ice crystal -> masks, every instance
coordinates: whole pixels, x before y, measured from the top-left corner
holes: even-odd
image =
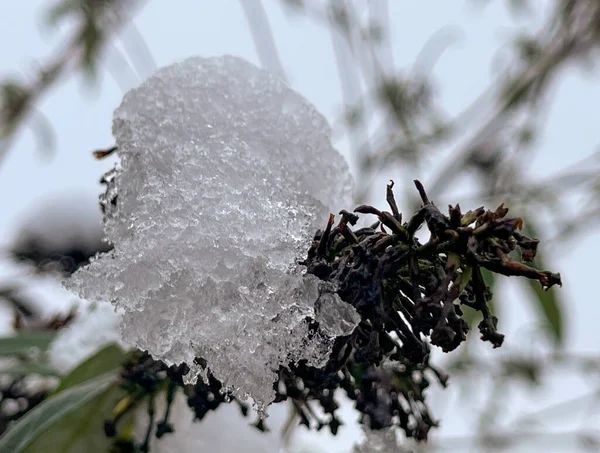
[[[316,302],[314,307],[316,316],[315,319],[318,323],[321,330],[333,337],[342,336],[351,334],[354,328],[360,321],[360,316],[353,306],[345,302],[335,292],[323,292]]]
[[[257,402],[268,403],[274,395],[272,386],[279,366],[303,359],[316,366],[325,364],[333,337],[349,331],[358,318],[352,307],[347,306],[339,322],[329,306],[319,310],[325,329],[309,336],[307,318],[315,318],[315,301],[320,300],[319,306],[345,304],[314,276],[303,276],[296,260],[305,256],[315,231],[331,213],[349,205],[353,186],[345,160],[331,145],[330,127],[313,106],[280,79],[237,57],[215,58],[192,58],[162,69],[137,88],[127,93],[114,115],[113,130],[121,160],[120,167],[107,176],[108,192],[101,201],[105,214],[105,233],[115,250],[102,255],[73,276],[66,286],[88,300],[108,300],[124,311],[121,329],[123,340],[170,364],[185,362],[192,365],[195,357],[204,357],[212,373],[239,395],[251,395]]]

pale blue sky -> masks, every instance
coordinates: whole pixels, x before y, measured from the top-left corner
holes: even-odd
[[[120,102],[124,88],[105,71],[101,71],[98,83],[91,88],[77,76],[55,87],[38,106],[50,120],[56,135],[56,150],[51,158],[40,158],[34,138],[28,130],[21,131],[8,155],[0,166],[0,204],[3,214],[0,220],[0,236],[5,243],[20,216],[45,195],[75,191],[93,203],[100,189],[98,178],[113,163],[92,159],[91,150],[112,145],[111,127],[112,111]],[[517,24],[507,13],[504,2],[497,1],[478,13],[465,1],[456,2],[428,0],[416,2],[390,0],[390,17],[396,69],[408,69],[428,38],[443,27],[456,27],[461,39],[447,50],[435,66],[434,75],[446,112],[458,114],[489,85],[494,77],[493,60],[506,45]],[[258,64],[253,42],[238,0],[207,1],[157,0],[148,4],[135,18],[136,27],[144,38],[158,66],[163,66],[192,55],[209,56],[234,53]],[[570,68],[554,91],[545,131],[532,160],[532,178],[540,178],[549,175],[593,153],[600,141],[597,119],[600,115],[600,85],[596,84],[597,74],[586,74],[578,68]],[[267,0],[263,2],[269,17],[282,62],[292,86],[310,100],[333,122],[342,113],[342,97],[329,30],[304,18],[288,14],[276,0]],[[600,250],[597,232],[564,250],[557,247],[548,250],[555,268],[562,273],[565,284],[562,290],[568,303],[568,350],[597,353],[599,336],[595,322],[600,316],[600,311],[590,267]],[[14,75],[27,77],[39,62],[45,62],[64,34],[43,26],[43,10],[53,2],[34,0],[12,2],[0,0],[0,77]],[[511,284],[503,297],[502,331],[507,334],[507,345],[519,348],[533,312],[519,287]],[[577,381],[553,377],[547,392],[530,395],[517,388],[514,394],[515,409],[531,410],[568,397],[563,392]],[[458,420],[453,410],[437,411],[436,415],[442,419],[441,435],[454,435],[469,432],[471,419]],[[351,435],[341,441],[322,451],[347,451]],[[539,1],[537,25],[543,22],[544,7],[549,1]],[[435,400],[440,408],[453,391]],[[391,172],[381,175],[381,181],[399,177]],[[341,140],[338,145],[343,152],[348,151],[347,142]],[[119,81],[133,85],[137,81],[123,77]],[[427,182],[429,174],[413,175]],[[436,200],[443,205],[457,200]],[[571,395],[585,391],[570,388]],[[450,158],[451,147],[442,155]]]

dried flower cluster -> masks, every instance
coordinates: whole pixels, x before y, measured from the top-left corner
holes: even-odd
[[[387,199],[391,212],[380,211],[371,206],[360,206],[351,213],[343,210],[336,226],[332,214],[324,231],[318,231],[303,263],[308,272],[337,287],[337,294],[356,309],[362,320],[350,335],[338,337],[327,365],[319,370],[302,362],[280,368],[274,387],[278,401],[291,400],[302,424],[320,429],[326,426],[336,435],[341,422],[336,415],[335,391],[341,389],[355,402],[363,423],[373,430],[397,425],[410,437],[424,441],[429,431],[436,423],[429,413],[424,392],[433,377],[445,387],[448,375],[429,364],[430,343],[449,353],[466,339],[468,328],[461,307],[466,306],[481,312],[483,319],[478,326],[482,340],[491,342],[494,347],[500,347],[504,336],[497,331],[497,319],[487,307],[492,295],[482,276],[482,269],[509,276],[522,276],[539,281],[545,289],[561,284],[560,275],[535,269],[522,263],[534,260],[538,241],[519,233],[524,223],[520,218],[507,218],[508,209],[501,205],[494,212],[480,208],[463,213],[458,205],[449,207],[448,215],[443,214],[428,198],[420,182],[414,181],[422,200],[422,207],[404,223],[394,199],[393,182],[387,186]],[[183,384],[182,376],[189,371],[187,366],[169,368],[145,355],[142,360],[124,370],[123,379],[138,390],[151,381],[146,393],[154,395],[159,371],[168,382],[167,399],[171,401],[176,387],[182,387],[188,396],[188,403],[198,419],[224,402],[236,401],[245,415],[248,411],[245,405],[221,390],[221,384],[209,374],[208,383],[201,380],[194,386]],[[358,214],[373,214],[379,218],[371,227],[351,230],[358,220]],[[424,223],[431,234],[427,242],[422,244],[414,235]],[[170,432],[167,410],[164,420],[157,425],[156,436]],[[316,400],[327,417],[326,421],[316,414],[308,403]],[[308,319],[313,334],[318,334],[319,323]],[[210,370],[210,364],[199,358],[195,363]],[[254,425],[264,430],[263,421]]]
[[[326,423],[334,434],[339,423],[334,414],[333,390],[338,387],[343,389],[362,414],[362,422],[374,430],[396,425],[403,429],[408,437],[425,440],[429,429],[436,424],[429,414],[423,392],[430,382],[428,375],[435,376],[442,385],[446,384],[447,376],[429,364],[429,343],[440,347],[445,352],[453,351],[465,339],[469,329],[460,306],[465,305],[481,312],[483,319],[478,326],[482,339],[499,348],[504,338],[496,329],[498,320],[487,307],[492,295],[482,276],[482,269],[509,276],[522,276],[540,281],[545,289],[560,283],[560,275],[534,269],[512,257],[514,251],[519,248],[522,261],[532,261],[539,241],[518,233],[524,222],[518,218],[505,218],[509,210],[502,205],[492,212],[481,208],[462,213],[459,206],[450,206],[448,215],[443,214],[428,198],[420,181],[414,181],[422,200],[422,207],[404,223],[394,200],[393,182],[387,186],[387,199],[391,212],[380,211],[371,206],[359,206],[351,213],[342,210],[340,222],[334,228],[332,215],[325,230],[317,232],[305,263],[308,272],[334,284],[341,298],[355,307],[361,316],[361,323],[348,338],[339,338],[326,370],[292,367],[294,375],[303,379],[306,399],[317,399],[331,417]],[[358,214],[375,214],[379,219],[373,226],[353,231],[350,227],[358,221]],[[431,235],[423,245],[415,237],[415,233],[425,223]],[[306,424],[310,410],[308,405],[296,403]]]

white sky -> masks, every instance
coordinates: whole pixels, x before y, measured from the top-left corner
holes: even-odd
[[[8,155],[0,166],[0,242],[6,243],[22,214],[48,195],[69,192],[81,194],[94,204],[100,189],[99,176],[113,164],[93,159],[91,150],[112,145],[111,126],[112,112],[120,102],[123,88],[106,71],[102,71],[98,83],[91,88],[78,76],[58,85],[38,106],[51,123],[56,135],[56,150],[51,158],[40,158],[34,136],[27,130],[21,131]],[[435,66],[434,74],[446,112],[458,114],[489,85],[494,75],[492,64],[496,52],[506,46],[517,23],[507,13],[505,2],[497,1],[478,13],[465,1],[457,2],[426,0],[415,2],[390,0],[390,19],[393,29],[394,60],[397,69],[409,68],[421,48],[433,33],[447,26],[457,27],[463,38],[447,50]],[[155,0],[147,5],[134,20],[159,67],[193,55],[208,56],[232,53],[259,64],[241,7],[236,0],[205,1]],[[596,74],[586,74],[577,67],[567,70],[553,93],[553,102],[544,133],[532,162],[531,178],[547,176],[593,153],[600,141],[597,120],[600,116],[600,88],[595,79]],[[283,64],[292,86],[310,100],[333,122],[340,117],[342,99],[330,35],[325,28],[301,17],[288,15],[275,0],[265,0],[265,4]],[[595,280],[592,276],[594,259],[600,251],[599,233],[595,233],[570,244],[568,249],[549,249],[553,269],[562,272],[564,286],[561,292],[568,305],[567,350],[597,354],[599,336],[596,323],[600,316]],[[43,25],[43,10],[53,2],[30,0],[18,2],[0,1],[0,78],[13,75],[26,76],[56,48],[62,34]],[[507,348],[532,348],[526,333],[535,311],[519,289],[512,284],[502,296],[501,330],[507,334]],[[586,392],[586,386],[574,386],[580,381],[553,375],[544,391],[528,392],[516,387],[506,398],[514,411],[530,411]],[[436,416],[443,420],[438,436],[456,436],[468,434],[473,427],[474,416],[454,409],[458,401],[451,390],[433,398]],[[332,442],[323,436],[309,436],[308,441],[315,451],[346,452],[359,431],[348,427]],[[581,427],[581,417],[570,417],[564,429]],[[399,177],[391,172],[380,177],[385,180]],[[430,174],[414,175],[426,183]],[[347,142],[339,142],[340,149],[347,152]],[[540,1],[538,5],[548,5],[548,0]],[[479,401],[471,400],[476,409]],[[543,9],[538,12],[541,21]]]

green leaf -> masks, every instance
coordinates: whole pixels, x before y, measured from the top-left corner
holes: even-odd
[[[0,339],[0,356],[31,356],[33,352],[45,353],[56,335],[56,331],[23,331],[14,336],[1,338]]]
[[[82,408],[105,393],[110,386],[115,382],[117,372],[110,372],[76,386],[68,389],[45,400],[12,425],[0,439],[0,452],[21,453],[34,442],[38,443],[40,436],[57,422],[61,422],[64,418]],[[43,451],[47,453],[59,452],[64,453],[68,450],[54,450],[52,445],[46,444]],[[88,420],[79,420],[76,424],[71,420],[72,424],[71,428],[76,430],[80,423],[88,423]],[[97,430],[104,434],[101,425]],[[84,449],[78,451],[92,451]]]
[[[35,374],[43,376],[59,376],[59,372],[57,370],[46,364],[41,363],[19,362],[11,366],[4,368],[0,368],[0,375],[22,376],[26,376],[30,375]]]
[[[64,390],[96,377],[107,372],[118,369],[125,362],[126,354],[122,348],[116,344],[110,344],[97,352],[97,353],[90,357],[80,364],[62,379],[60,386],[52,393],[57,394]]]
[[[562,311],[556,292],[552,289],[545,291],[541,287],[540,283],[536,281],[528,280],[528,286],[535,298],[538,309],[540,309],[540,313],[544,320],[550,337],[558,346],[562,344],[564,340],[564,331]],[[546,268],[542,264],[541,268]]]
[[[527,288],[530,290],[537,309],[543,323],[550,338],[558,346],[562,345],[564,338],[564,328],[563,321],[562,304],[559,298],[559,294],[554,287],[546,291],[543,290],[541,284],[537,281],[527,279]],[[548,269],[547,263],[542,254],[538,249],[534,263],[529,264],[536,269]],[[525,234],[535,238],[539,238],[531,218],[527,218],[527,222],[525,222],[524,229]]]
[[[480,312],[470,307],[465,305],[461,305],[461,309],[463,313],[462,317],[469,327],[470,329],[479,322],[481,321],[482,317]]]
[[[124,390],[112,384],[105,391],[77,409],[67,414],[40,435],[25,449],[23,453],[106,453],[110,448],[114,439],[107,437],[104,430],[104,421],[113,417],[112,411],[115,406],[126,394]],[[125,423],[124,419],[119,423]],[[125,418],[130,419],[131,415]]]
[[[456,280],[455,284],[459,285],[459,289],[458,294],[460,294],[464,291],[468,284],[471,279],[472,273],[472,266],[465,266],[462,273],[460,274]]]

